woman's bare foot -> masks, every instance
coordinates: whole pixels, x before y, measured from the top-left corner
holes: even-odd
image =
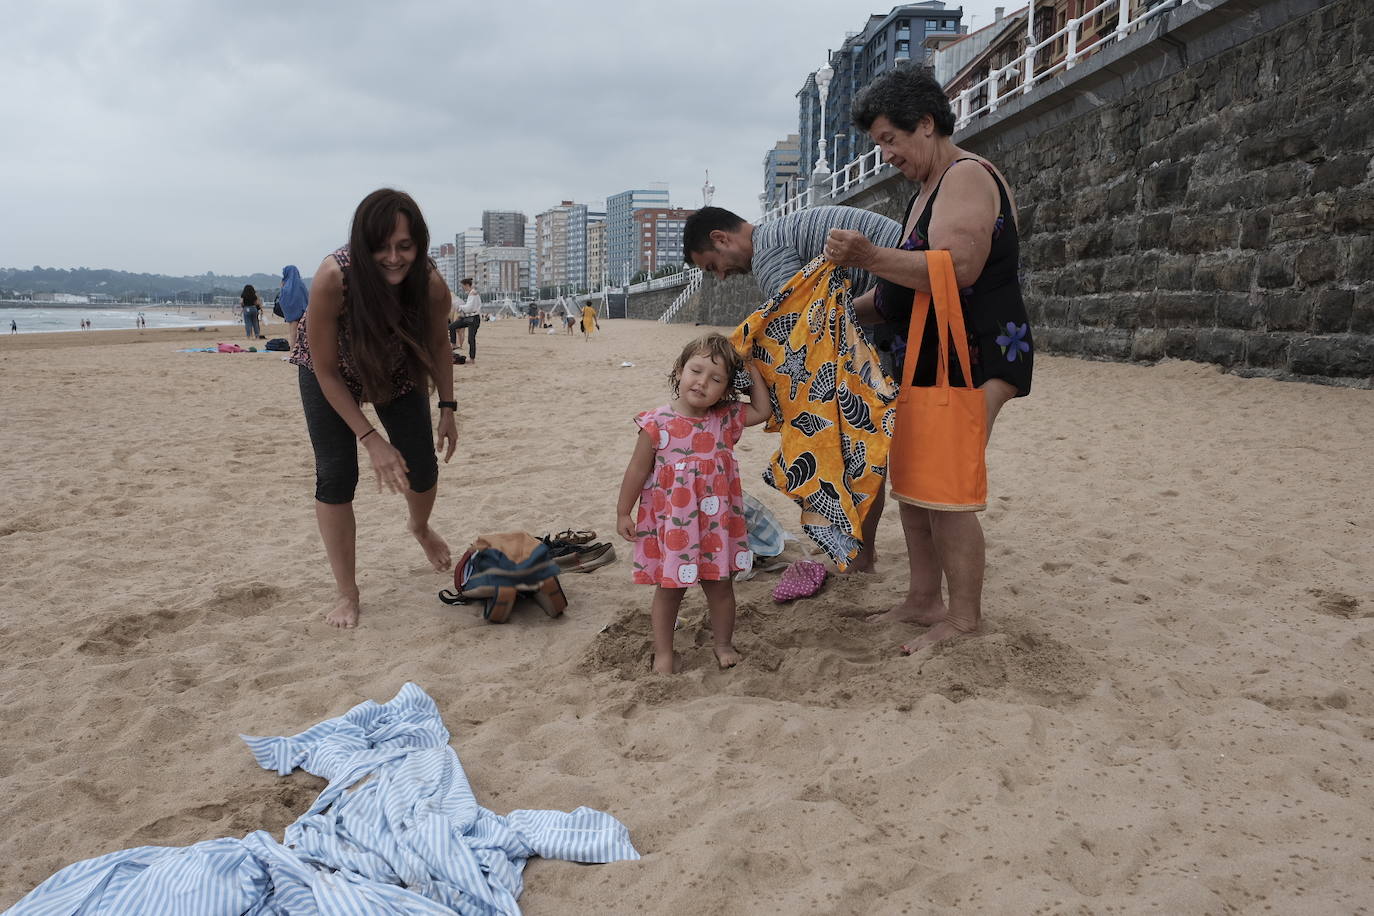
[[[444,539],[427,526],[417,529],[411,527],[411,531],[424,550],[427,558],[435,570],[441,572],[447,570],[451,567],[451,555],[449,546]]]
[[[742,661],[742,657],[732,645],[727,644],[723,646],[714,646],[713,650],[718,662],[720,668],[725,669],[732,668]]]
[[[908,596],[885,612],[871,615],[865,618],[868,623],[891,623],[912,624],[920,626],[932,626],[944,620],[948,612],[944,602],[938,598],[933,602],[913,602]]]
[[[329,625],[340,628],[355,628],[358,624],[360,613],[359,595],[355,594],[340,596],[331,610],[326,616],[326,621]]]
[[[676,663],[677,657],[675,652],[668,653],[654,653],[651,666],[653,671],[658,674],[664,674],[669,675],[677,673],[677,667]]]
[[[930,629],[915,640],[900,647],[901,654],[908,656],[941,642],[965,636],[977,635],[981,630],[980,621],[967,622],[946,618],[933,625]]]

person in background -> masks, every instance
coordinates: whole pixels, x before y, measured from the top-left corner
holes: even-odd
[[[306,310],[309,293],[296,265],[288,265],[283,270],[281,287],[277,303],[288,326],[288,342],[294,347],[299,323]]]
[[[241,293],[241,309],[247,338],[262,338],[260,323],[260,317],[262,309],[262,301],[253,286],[249,284],[244,287]]]
[[[526,313],[528,321],[527,333],[534,334],[540,322],[540,311],[536,302],[532,301],[526,305]]]
[[[333,627],[356,627],[360,616],[360,595],[356,577],[356,520],[352,504],[358,479],[358,444],[366,449],[380,490],[404,494],[408,511],[407,526],[436,572],[451,566],[450,546],[428,525],[437,494],[438,449],[448,462],[457,445],[452,363],[444,328],[452,294],[428,256],[429,232],[419,208],[408,194],[384,188],[365,197],[354,215],[348,244],[326,257],[314,275],[308,308],[300,321],[291,362],[297,364],[302,403],[316,462],[315,511],[339,597],[325,618]],[[437,389],[439,414],[437,433],[432,433],[428,390]],[[360,406],[371,401],[386,435],[372,425]]]
[[[482,302],[480,296],[475,290],[473,278],[463,278],[461,284],[464,301],[460,308],[459,327],[467,327],[468,361],[474,364],[476,357],[476,337],[482,322]],[[450,324],[450,341],[456,347],[456,329]]]
[[[582,309],[581,322],[585,340],[589,341],[591,335],[594,330],[599,330],[599,323],[595,308],[589,299],[584,305]]]

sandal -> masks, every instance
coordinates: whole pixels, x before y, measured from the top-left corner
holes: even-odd
[[[597,536],[596,532],[590,529],[582,530],[567,529],[553,536],[553,540],[560,541],[571,544],[586,544],[592,542]]]

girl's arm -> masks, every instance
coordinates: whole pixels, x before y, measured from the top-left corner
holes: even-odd
[[[747,370],[750,376],[751,385],[750,389],[749,402],[745,407],[744,418],[744,426],[753,426],[764,422],[769,419],[772,413],[772,406],[767,387],[759,371],[754,363],[750,360]]]
[[[437,374],[433,380],[439,401],[454,401],[453,362],[448,340],[447,315],[451,306],[452,295],[441,275],[435,270],[430,270],[429,286],[430,306],[433,316],[434,336],[430,343],[430,357]],[[450,460],[457,446],[457,433],[455,413],[450,407],[440,407],[435,444],[436,452],[442,449],[446,463]]]
[[[851,301],[856,319],[861,325],[867,326],[881,323],[883,319],[877,310],[875,301],[876,289],[872,289]]]
[[[653,467],[655,448],[654,439],[647,430],[641,429],[621,485],[617,505],[617,531],[626,541],[633,541],[637,532],[633,512],[636,502]]]

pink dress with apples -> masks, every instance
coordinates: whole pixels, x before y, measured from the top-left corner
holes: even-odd
[[[636,415],[634,422],[654,439],[656,461],[640,495],[637,517],[633,582],[682,589],[703,580],[728,580],[733,572],[751,568],[753,559],[748,546],[739,469],[732,451],[744,428],[745,405],[734,403],[714,408],[702,417],[684,416],[665,406]]]

